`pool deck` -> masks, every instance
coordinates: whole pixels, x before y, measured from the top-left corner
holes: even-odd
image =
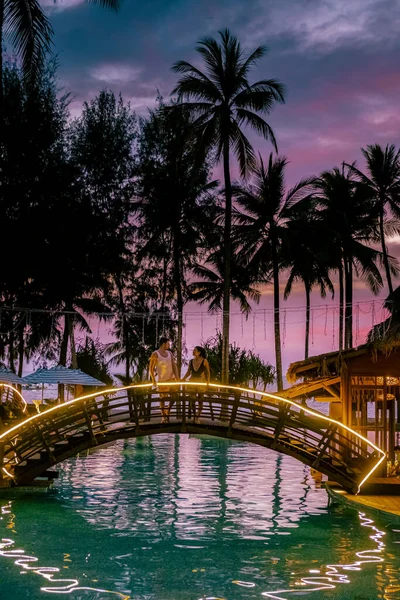
[[[388,495],[353,495],[346,492],[333,482],[328,482],[325,486],[330,499],[334,502],[345,504],[357,509],[367,509],[372,512],[381,516],[390,516],[400,520],[400,496]]]

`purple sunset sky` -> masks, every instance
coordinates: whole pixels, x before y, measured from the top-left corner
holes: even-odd
[[[196,60],[195,43],[203,35],[214,35],[222,28],[229,27],[240,39],[245,49],[250,50],[263,42],[269,47],[268,55],[253,73],[254,80],[263,77],[276,77],[287,86],[287,103],[274,109],[269,121],[276,134],[280,153],[290,158],[287,176],[290,184],[304,176],[312,175],[346,161],[357,161],[363,167],[359,148],[369,143],[398,143],[400,131],[399,101],[400,93],[400,72],[398,66],[400,43],[400,0],[221,0],[217,2],[209,0],[125,0],[118,15],[86,4],[81,0],[41,0],[48,10],[55,33],[55,51],[58,55],[60,84],[73,94],[71,113],[77,116],[83,101],[94,97],[103,86],[121,94],[141,116],[154,104],[157,88],[166,99],[177,80],[169,68],[177,59]],[[233,337],[240,345],[252,347],[255,336],[257,352],[273,363],[272,324],[268,324],[265,337],[263,318],[257,315],[254,337],[252,316],[242,330],[240,316],[233,319]],[[288,316],[283,363],[302,358],[303,346],[304,314],[300,311]],[[330,351],[333,346],[333,314],[315,310],[313,352]],[[188,345],[196,343],[200,335],[199,319],[190,317],[187,329]],[[301,307],[305,304],[301,285],[295,287],[291,298],[282,308]],[[359,344],[374,319],[374,314],[363,315],[360,310]],[[374,299],[361,282],[355,282],[356,301]],[[259,308],[272,309],[272,289],[266,288]],[[252,140],[257,150],[266,155],[271,151],[270,145],[253,136]],[[215,331],[215,316],[204,321],[204,336]],[[390,251],[400,257],[399,238],[390,242]],[[313,298],[314,305],[324,304],[316,292]],[[387,295],[384,289],[379,299]]]

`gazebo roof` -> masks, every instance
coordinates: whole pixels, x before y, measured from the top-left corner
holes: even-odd
[[[357,348],[353,348],[346,350],[332,352],[310,357],[306,359],[292,363],[289,366],[286,377],[289,382],[293,383],[302,377],[307,378],[330,377],[334,375],[339,375],[344,361],[359,355],[366,354],[369,352],[368,345],[362,345]]]
[[[35,372],[23,378],[22,383],[29,384],[37,384],[44,383],[58,385],[56,384],[91,386],[105,386],[105,383],[89,375],[78,369],[69,369],[61,365],[50,368],[51,369],[40,368]]]
[[[340,401],[340,384],[341,378],[338,374],[334,376],[319,377],[314,379],[309,379],[296,384],[280,393],[280,395],[288,399],[294,400],[303,397],[312,397],[325,396],[327,402],[336,402]]]
[[[21,378],[12,371],[9,369],[5,367],[0,367],[0,383],[18,384],[22,385],[24,382],[22,378]]]

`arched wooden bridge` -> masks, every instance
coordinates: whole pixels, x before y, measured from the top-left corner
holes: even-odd
[[[52,478],[56,475],[49,468],[85,450],[121,439],[164,433],[200,433],[254,443],[287,454],[323,473],[355,494],[385,457],[385,453],[357,433],[340,423],[291,401],[272,394],[238,387],[210,384],[170,384],[166,405],[171,404],[169,422],[163,422],[160,406],[160,393],[149,384],[143,384],[111,389],[82,397],[54,407],[33,416],[4,432],[0,436],[0,485],[19,486],[31,484],[38,477]],[[195,395],[201,389],[204,404],[200,423],[195,422],[193,411]]]

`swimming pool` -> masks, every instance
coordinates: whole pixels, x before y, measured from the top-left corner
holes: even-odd
[[[316,487],[308,469],[295,460],[258,446],[201,436],[160,434],[156,436],[116,443],[68,461],[60,466],[60,478],[56,484],[57,493],[1,500],[0,600],[59,598],[102,600],[129,598],[136,600],[249,600],[307,598],[314,599],[395,600],[400,597],[400,524],[372,521],[356,510],[328,507],[326,492]]]

